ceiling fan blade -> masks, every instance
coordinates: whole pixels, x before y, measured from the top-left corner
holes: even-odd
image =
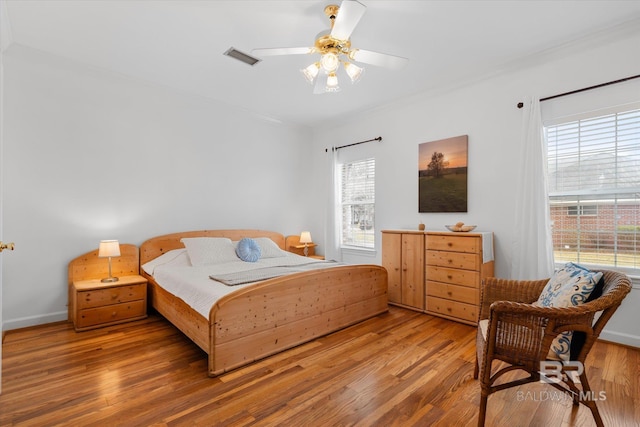
[[[260,56],[270,56],[285,55],[308,54],[313,53],[314,48],[308,47],[297,47],[295,48],[261,48],[253,49],[250,53]]]
[[[393,69],[400,69],[409,61],[407,58],[386,54],[365,50],[359,49],[355,49],[350,52],[349,57],[355,61],[377,66]]]
[[[325,72],[321,72],[317,75],[316,79],[313,93],[316,94],[322,94],[326,92],[326,89],[328,76]]]
[[[360,20],[366,11],[366,6],[355,0],[343,0],[339,8],[331,33],[332,38],[340,40],[348,40]]]

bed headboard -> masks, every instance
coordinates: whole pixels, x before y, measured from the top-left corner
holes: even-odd
[[[270,231],[249,229],[231,229],[229,230],[205,230],[181,232],[158,236],[147,240],[140,247],[140,265],[144,264],[168,251],[175,249],[183,248],[185,246],[179,241],[183,238],[196,237],[224,237],[236,241],[246,238],[267,237],[274,241],[281,249],[286,250],[285,243],[285,236],[279,233]]]

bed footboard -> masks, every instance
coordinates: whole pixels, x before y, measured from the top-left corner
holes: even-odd
[[[210,311],[211,350],[209,354],[209,375],[214,376],[346,327],[387,311],[387,271],[378,265],[357,265],[318,270],[267,280],[243,289],[220,300]]]

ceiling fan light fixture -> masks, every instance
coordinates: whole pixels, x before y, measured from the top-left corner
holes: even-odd
[[[329,20],[332,28],[322,31],[316,36],[313,47],[265,48],[255,49],[251,52],[264,56],[315,54],[319,54],[320,58],[312,64],[300,70],[306,80],[314,86],[313,93],[317,94],[340,91],[337,74],[343,72],[338,69],[343,67],[353,84],[358,82],[365,69],[353,63],[366,64],[393,69],[399,69],[409,62],[407,58],[352,47],[350,37],[366,10],[366,6],[356,0],[342,0],[339,6],[332,4],[325,7],[325,13]]]
[[[348,62],[344,62],[344,67],[347,74],[353,83],[355,83],[359,81],[364,71],[364,68],[358,66],[352,63]]]
[[[320,64],[321,63],[317,62],[312,64],[311,64],[305,68],[301,70],[300,70],[303,75],[307,81],[312,85],[319,72],[320,68]]]
[[[323,54],[321,58],[321,63],[322,67],[325,71],[329,73],[334,72],[338,67],[340,62],[337,54],[332,52],[328,52]]]

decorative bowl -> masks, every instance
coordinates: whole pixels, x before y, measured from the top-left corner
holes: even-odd
[[[449,230],[453,232],[469,232],[473,230],[478,226],[474,225],[464,225],[460,226],[452,225],[445,225],[445,227]]]

